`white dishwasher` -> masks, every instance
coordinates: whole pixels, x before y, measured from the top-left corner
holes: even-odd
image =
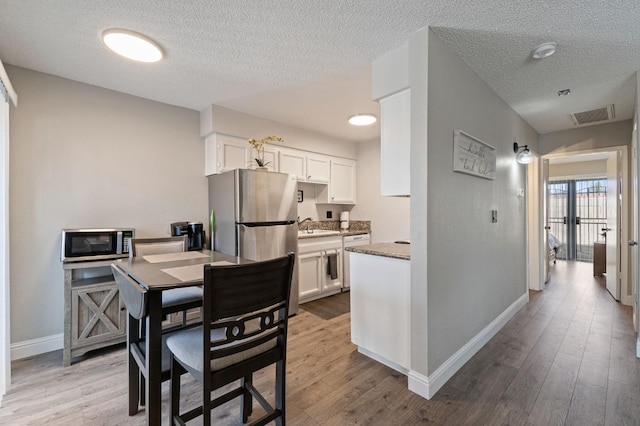
[[[345,251],[345,248],[350,247],[370,244],[370,233],[356,235],[346,236],[343,237],[343,289],[341,290],[345,291],[349,290],[350,284],[350,264],[349,260],[350,252]]]

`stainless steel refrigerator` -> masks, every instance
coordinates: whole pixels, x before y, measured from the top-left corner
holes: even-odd
[[[292,252],[296,253],[296,264],[293,272],[289,314],[298,313],[298,277],[297,258],[298,250],[297,229],[297,183],[295,175],[245,169],[237,169],[225,173],[209,176],[209,213],[213,212],[215,216],[215,228],[212,233],[212,249],[228,254],[258,261],[271,259]]]

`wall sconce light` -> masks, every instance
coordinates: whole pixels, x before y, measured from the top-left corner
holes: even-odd
[[[534,157],[530,150],[529,151],[528,145],[519,146],[517,142],[514,142],[513,147],[514,151],[517,155],[517,162],[521,164],[528,164],[534,162]],[[519,150],[522,149],[522,151]]]

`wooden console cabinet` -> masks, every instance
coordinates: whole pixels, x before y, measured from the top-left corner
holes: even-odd
[[[64,334],[63,365],[67,367],[71,364],[73,357],[85,354],[86,352],[126,341],[126,309],[120,298],[119,292],[111,272],[110,265],[113,261],[96,261],[90,262],[63,263],[64,275]]]

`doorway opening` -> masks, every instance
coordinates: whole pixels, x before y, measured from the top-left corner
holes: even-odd
[[[594,252],[597,252],[597,244],[605,244],[607,225],[607,177],[595,178],[550,180],[547,187],[549,205],[548,210],[548,219],[550,246],[555,248],[555,258],[563,260],[573,260],[585,262],[594,262]]]
[[[604,274],[607,289],[615,299],[625,304],[630,304],[628,255],[627,251],[629,181],[626,146],[597,150],[543,156],[541,169],[543,196],[543,234],[545,243],[544,282],[548,281],[553,270],[552,251],[557,255],[554,259],[570,261],[594,262],[594,275]],[[555,239],[555,249],[551,245]],[[544,290],[544,283],[539,287]]]

